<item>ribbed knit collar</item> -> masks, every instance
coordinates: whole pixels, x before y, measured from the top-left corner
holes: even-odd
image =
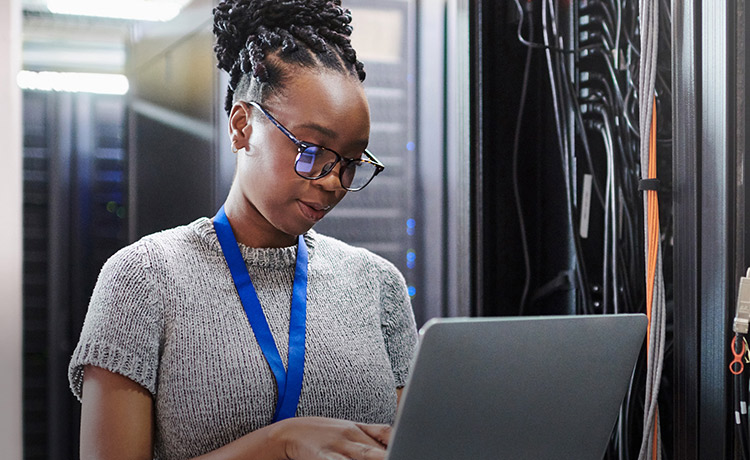
[[[296,260],[297,249],[296,245],[287,247],[277,248],[251,248],[239,242],[239,246],[244,259],[248,265],[261,266],[271,268],[284,268],[295,265]],[[221,247],[216,234],[213,224],[210,219],[206,217],[202,217],[191,223],[189,225],[197,234],[203,242],[212,249],[221,253]],[[312,258],[314,252],[317,234],[313,229],[304,234],[305,241],[308,247],[309,258]]]

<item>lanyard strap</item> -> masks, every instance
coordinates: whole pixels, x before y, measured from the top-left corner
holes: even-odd
[[[306,323],[308,251],[302,234],[298,238],[297,253],[292,293],[289,335],[288,370],[285,369],[259,300],[223,206],[214,218],[214,225],[218,239],[242,304],[254,334],[273,373],[278,389],[278,399],[274,416],[274,422],[295,416],[301,391],[304,371]]]

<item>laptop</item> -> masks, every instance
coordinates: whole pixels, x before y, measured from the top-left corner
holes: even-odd
[[[478,318],[444,318],[430,320],[420,331],[420,338],[411,372],[405,388],[387,453],[387,460],[453,460],[544,459],[602,460],[643,343],[647,327],[647,317],[641,314],[613,315]]]

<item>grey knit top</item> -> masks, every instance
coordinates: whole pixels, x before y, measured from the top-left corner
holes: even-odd
[[[154,397],[156,433],[154,457],[163,460],[190,458],[204,454],[272,422],[277,395],[274,377],[252,332],[224,258],[211,221],[204,217],[190,224],[148,236],[114,254],[103,267],[92,296],[80,338],[68,368],[72,392],[81,399],[84,365],[94,365],[125,376],[147,389]],[[297,416],[323,416],[370,423],[393,423],[396,408],[396,387],[404,386],[416,341],[416,329],[404,278],[390,262],[364,249],[356,248],[311,230],[304,236],[309,249],[305,369]],[[257,249],[239,245],[280,354],[286,366],[292,286],[297,247]]]

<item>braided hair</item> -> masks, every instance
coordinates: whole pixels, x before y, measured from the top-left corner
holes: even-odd
[[[213,31],[216,37],[215,51],[218,61],[218,67],[228,73],[230,78],[225,103],[225,109],[228,115],[236,100],[247,98],[262,101],[271,93],[281,89],[288,73],[288,64],[309,68],[320,66],[336,71],[350,73],[361,81],[365,79],[364,65],[358,60],[349,40],[352,31],[350,11],[341,7],[341,0],[225,0],[213,9],[214,19]]]

